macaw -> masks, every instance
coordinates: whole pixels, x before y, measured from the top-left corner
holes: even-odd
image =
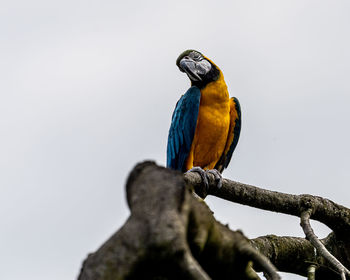
[[[172,116],[171,125],[169,131],[167,147],[167,167],[184,172],[191,171],[215,171],[219,176],[228,165],[238,142],[241,128],[241,114],[240,105],[238,99],[234,97],[230,98],[228,92],[222,71],[209,59],[199,52],[194,50],[186,50],[177,59],[176,63],[180,70],[186,73],[191,82],[191,86],[183,96],[178,101]]]

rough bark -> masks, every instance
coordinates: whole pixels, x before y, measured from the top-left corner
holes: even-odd
[[[215,220],[212,213],[203,200],[193,194],[194,189],[203,199],[208,193],[235,202],[267,210],[299,216],[307,209],[311,209],[311,218],[321,221],[334,230],[330,235],[321,240],[327,249],[346,267],[350,266],[349,218],[350,214],[348,209],[329,200],[308,195],[297,196],[274,192],[224,179],[222,188],[217,189],[214,177],[209,180],[210,188],[206,190],[199,175],[195,174],[183,174],[146,162],[136,166],[129,176],[126,187],[128,204],[132,213],[121,229],[117,232],[94,253],[89,255],[82,267],[78,280],[159,279],[259,279],[255,271],[266,271],[269,279],[278,279],[273,266],[264,256],[268,258],[279,270],[307,276],[309,271],[316,269],[313,275],[317,280],[330,279],[340,279],[338,273],[333,271],[328,261],[316,253],[311,243],[303,238],[268,235],[249,240],[239,231],[233,231]]]
[[[209,188],[207,189],[202,183],[202,179],[199,174],[193,173],[186,173],[184,176],[186,182],[193,187],[197,194],[204,198],[208,195],[213,195],[227,200],[261,209],[292,215],[300,217],[307,210],[311,213],[309,217],[323,223],[334,231],[326,237],[321,240],[330,253],[346,267],[350,267],[350,209],[324,198],[307,194],[297,195],[292,195],[264,189],[234,181],[223,179],[222,186],[219,190],[214,177],[209,175]],[[338,273],[334,271],[331,264],[324,257],[319,255],[309,241],[305,239],[293,237],[279,237],[271,235],[250,240],[257,246],[260,252],[267,256],[278,269],[278,270],[307,276],[308,268],[311,264],[316,264],[316,279],[340,279]]]
[[[193,195],[192,191],[186,186],[181,173],[159,167],[152,163],[147,162],[137,166],[130,175],[126,187],[128,204],[131,211],[131,215],[123,227],[115,234],[94,254],[90,254],[84,263],[79,278],[80,280],[121,279],[260,279],[252,268],[252,262],[257,263],[274,279],[279,279],[272,264],[262,255],[252,247],[248,239],[239,231],[232,231],[214,219],[212,213],[202,199]]]
[[[296,216],[300,217],[303,211],[310,208],[312,209],[312,219],[316,220],[326,225],[332,229],[346,234],[350,234],[350,212],[348,208],[335,203],[330,200],[320,197],[306,194],[300,195],[295,195],[272,191],[233,181],[227,179],[223,179],[223,183],[220,189],[217,188],[214,176],[210,176],[209,185],[209,191],[203,186],[201,177],[195,173],[185,173],[185,179],[188,184],[194,187],[195,190],[203,199],[209,194],[234,202],[262,209]]]

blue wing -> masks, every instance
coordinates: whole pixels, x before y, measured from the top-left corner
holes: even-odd
[[[177,103],[174,112],[173,112],[171,125],[169,131],[167,147],[167,167],[177,170],[185,171],[185,162],[189,154],[193,139],[197,122],[201,94],[198,87],[192,86],[180,99]]]
[[[240,104],[237,98],[233,97],[230,100],[230,126],[229,130],[228,137],[225,149],[220,159],[214,168],[221,172],[226,168],[227,168],[229,164],[232,157],[232,155],[237,145],[239,139],[241,128],[241,111]]]

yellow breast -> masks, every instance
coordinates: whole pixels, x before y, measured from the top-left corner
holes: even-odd
[[[194,138],[192,143],[191,150],[186,162],[186,169],[188,170],[195,166],[199,166],[205,169],[213,169],[224,151],[228,135],[230,120],[230,113],[229,96],[223,75],[220,72],[219,80],[209,83],[206,87],[201,90],[201,97],[198,118]]]

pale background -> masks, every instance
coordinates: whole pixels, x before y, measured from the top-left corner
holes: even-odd
[[[123,224],[129,213],[125,199],[125,179],[135,163],[151,158],[164,166],[167,136],[171,115],[176,102],[189,86],[188,78],[176,68],[175,60],[184,49],[192,48],[201,51],[222,68],[231,96],[237,96],[241,103],[243,118],[241,137],[229,168],[224,173],[225,177],[243,182],[293,194],[308,193],[326,197],[344,205],[350,205],[349,172],[350,139],[349,126],[350,85],[349,81],[350,67],[350,1],[297,0],[283,1],[163,1],[3,1],[0,6],[0,150],[0,279],[58,280],[75,279],[87,254],[95,250]],[[208,197],[207,201],[218,220],[229,224],[232,229],[241,229],[249,238],[269,234],[303,236],[298,218],[262,211]],[[323,238],[330,230],[314,222],[316,234]],[[303,279],[285,273],[285,279]]]

